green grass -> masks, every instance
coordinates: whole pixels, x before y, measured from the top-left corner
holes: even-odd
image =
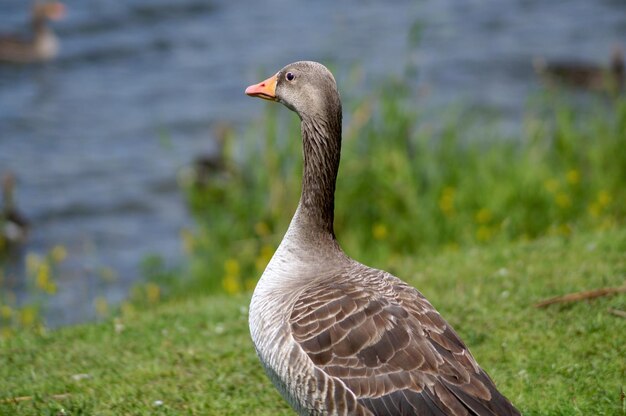
[[[626,280],[626,228],[599,233],[580,233],[572,237],[552,236],[529,242],[493,244],[420,256],[397,256],[387,263],[371,264],[390,270],[419,288],[459,332],[481,364],[495,380],[500,389],[527,415],[626,415],[625,403],[619,392],[626,387],[626,319],[610,314],[608,308],[626,310],[626,294],[540,309],[531,305],[544,298],[580,290],[623,285]],[[0,415],[243,415],[293,415],[264,375],[248,335],[246,307],[249,295],[229,297],[218,295],[169,300],[148,309],[130,310],[107,322],[64,328],[39,334],[25,331],[0,341]],[[11,398],[29,397],[15,403]]]

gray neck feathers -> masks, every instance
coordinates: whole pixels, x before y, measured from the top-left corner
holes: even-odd
[[[313,234],[325,234],[334,240],[333,222],[334,218],[334,199],[335,187],[340,158],[341,142],[341,108],[331,105],[326,114],[313,117],[303,116],[301,124],[304,160],[304,167],[302,185],[302,193],[297,216],[299,227]]]
[[[51,32],[47,25],[47,19],[44,15],[35,14],[32,19],[31,23],[33,32],[36,36],[40,36],[45,35]]]

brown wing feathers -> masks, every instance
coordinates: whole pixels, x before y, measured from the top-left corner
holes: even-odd
[[[293,337],[317,367],[330,376],[338,378],[356,395],[358,402],[377,415],[489,415],[517,414],[506,399],[499,394],[489,377],[481,370],[458,336],[418,291],[383,272],[372,270],[377,276],[361,276],[362,280],[340,278],[318,284],[302,293],[292,312],[290,322]]]

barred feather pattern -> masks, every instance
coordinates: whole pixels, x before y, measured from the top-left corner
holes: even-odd
[[[305,242],[290,229],[255,290],[250,311],[251,326],[255,345],[268,374],[279,390],[300,415],[515,415],[520,414],[504,396],[499,393],[491,379],[479,366],[458,335],[420,292],[386,272],[370,268],[341,255],[323,255],[325,262],[316,261],[316,251],[294,249]]]
[[[518,414],[509,402],[498,392],[490,378],[478,365],[456,333],[420,292],[386,272],[369,268],[355,262],[345,273],[330,280],[317,282],[302,292],[294,306],[290,318],[291,335],[317,368],[332,378],[339,379],[356,398],[358,403],[376,415],[414,415],[421,414],[470,415],[507,415]],[[338,408],[335,395],[326,394],[326,405],[335,400],[334,407]]]

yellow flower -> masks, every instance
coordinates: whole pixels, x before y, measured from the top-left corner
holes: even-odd
[[[234,259],[230,258],[225,261],[224,266],[225,271],[227,275],[232,276],[238,276],[240,272],[240,266],[238,261]]]
[[[262,246],[261,251],[261,255],[269,261],[272,257],[274,253],[275,250],[273,246],[268,244],[266,244]]]
[[[598,229],[604,231],[614,228],[616,224],[614,219],[609,217],[607,218],[603,218],[603,219],[599,225]]]
[[[63,261],[64,261],[67,256],[67,251],[64,246],[58,245],[57,245],[52,248],[50,255],[52,259],[55,263],[59,263]]]
[[[226,275],[223,280],[222,284],[225,291],[229,294],[233,295],[241,292],[241,284],[238,277],[233,275]]]
[[[596,202],[589,204],[587,210],[591,217],[596,218],[600,216],[602,209],[602,207]]]
[[[152,283],[148,283],[146,286],[146,294],[147,298],[150,303],[155,303],[159,301],[160,297],[160,287],[156,284]]]
[[[45,288],[45,289],[43,290],[49,294],[55,294],[57,290],[57,287],[56,283],[52,281],[48,281],[48,283]]]
[[[94,304],[96,312],[100,317],[104,317],[108,315],[109,308],[107,300],[104,297],[100,296],[101,297],[97,297],[94,301]]]
[[[569,184],[574,185],[578,184],[580,182],[581,176],[578,170],[574,169],[570,169],[566,174],[566,179]]]
[[[13,309],[7,305],[3,305],[1,306],[0,307],[0,317],[1,317],[7,320],[11,318],[13,314]]]
[[[49,294],[53,294],[57,292],[57,287],[55,283],[51,278],[51,267],[49,263],[45,262],[41,262],[38,266],[36,273],[35,282],[36,287],[45,292]]]
[[[31,306],[27,306],[23,308],[20,310],[19,320],[22,326],[27,327],[32,325],[35,323],[37,316],[37,312],[35,308]]]
[[[45,262],[40,263],[36,273],[36,278],[35,283],[38,288],[44,291],[48,291],[48,289],[52,284],[50,280],[51,274],[51,269],[49,264]]]
[[[270,228],[267,223],[261,221],[256,224],[254,228],[258,236],[263,237],[264,237],[270,234],[271,232]]]
[[[561,208],[569,208],[572,204],[571,198],[567,194],[563,192],[559,192],[555,197],[556,204]]]
[[[440,209],[444,215],[449,216],[454,215],[454,208],[455,188],[448,186],[443,189],[440,197],[438,203]]]
[[[240,273],[240,265],[238,261],[234,259],[230,258],[225,261],[224,266],[225,271],[225,275],[223,279],[222,284],[225,290],[229,294],[236,294],[242,291],[239,275]]]
[[[602,208],[606,207],[610,203],[612,199],[610,194],[609,192],[605,190],[601,190],[600,192],[599,190],[597,197],[597,201],[600,207]]]
[[[444,247],[445,247],[446,250],[454,252],[458,251],[460,247],[458,242],[448,242],[450,243],[446,243]]]
[[[373,225],[372,230],[373,237],[377,240],[382,240],[386,239],[388,234],[388,230],[386,226],[381,223],[377,223]]]
[[[14,332],[12,328],[8,327],[3,327],[1,328],[0,329],[0,339],[7,339],[11,337],[12,337]]]
[[[547,191],[551,193],[555,193],[559,188],[559,184],[558,180],[554,179],[549,179],[544,182],[544,186]]]
[[[489,227],[482,225],[477,229],[476,234],[476,239],[481,242],[485,242],[490,240],[492,238],[493,232],[490,227]]]
[[[132,303],[128,302],[129,301],[125,301],[121,303],[120,309],[123,316],[126,317],[133,314],[135,310],[135,308]]]
[[[476,213],[475,218],[476,222],[480,224],[485,224],[490,222],[492,218],[492,214],[489,209],[486,208],[482,208]]]
[[[566,236],[567,236],[571,235],[572,229],[571,225],[567,224],[561,224],[558,230],[559,234]]]

